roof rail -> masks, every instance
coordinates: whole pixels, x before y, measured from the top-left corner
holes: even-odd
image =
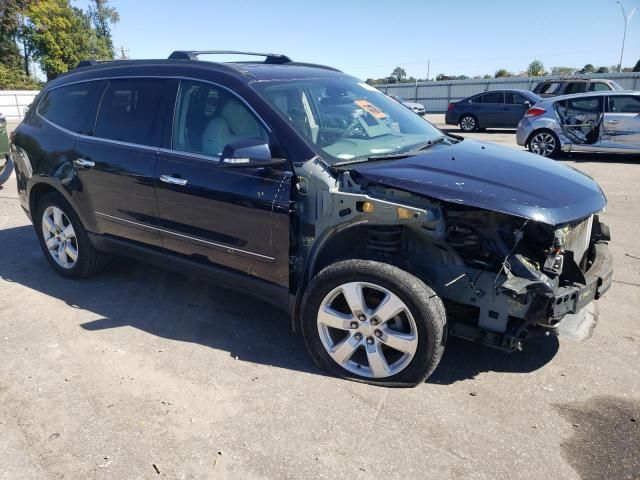
[[[80,68],[98,65],[99,64],[108,63],[113,61],[115,60],[106,60],[86,59],[88,60],[83,60],[79,62],[76,68]]]
[[[199,55],[221,55],[232,54],[239,55],[258,56],[265,57],[264,64],[284,64],[293,62],[289,57],[281,54],[264,53],[233,51],[174,51],[169,57],[169,59],[198,60]]]

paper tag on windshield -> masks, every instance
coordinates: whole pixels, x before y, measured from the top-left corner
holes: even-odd
[[[386,118],[385,113],[376,108],[376,107],[366,100],[355,100],[354,103],[371,115],[375,118],[382,119]]]

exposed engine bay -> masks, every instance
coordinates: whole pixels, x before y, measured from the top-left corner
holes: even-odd
[[[367,181],[354,172],[342,172],[335,187],[317,194],[318,204],[297,206],[307,214],[312,207],[317,216],[308,232],[319,236],[323,230],[332,230],[337,241],[328,243],[314,262],[314,271],[345,255],[374,259],[397,265],[422,279],[443,299],[446,307],[449,333],[508,351],[521,349],[526,336],[534,332],[554,331],[565,315],[575,313],[610,287],[612,268],[610,258],[602,260],[600,246],[609,239],[608,229],[595,214],[563,224],[554,225],[476,207],[445,202]],[[296,258],[305,258],[312,254],[315,239],[309,234],[299,247]],[[321,176],[317,163],[312,179]],[[336,214],[341,225],[334,225]],[[303,193],[310,187],[305,183]]]

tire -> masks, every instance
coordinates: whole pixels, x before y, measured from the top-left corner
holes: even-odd
[[[59,192],[51,192],[41,198],[36,208],[36,214],[34,218],[34,226],[42,249],[46,259],[55,271],[64,277],[77,279],[86,277],[98,272],[104,268],[107,258],[105,254],[96,250],[91,243],[85,230],[79,218],[74,210]],[[49,248],[47,241],[54,247]],[[56,217],[60,222],[60,226],[56,221]],[[75,260],[71,252],[75,252]]]
[[[544,129],[533,132],[527,142],[527,147],[530,152],[536,154],[546,157],[553,158],[557,157],[560,151],[560,141],[556,134],[550,130]]]
[[[445,308],[439,297],[423,282],[413,275],[389,264],[368,260],[348,260],[336,263],[324,269],[312,281],[303,296],[301,314],[301,331],[310,354],[319,367],[343,378],[381,386],[409,387],[423,383],[436,368],[444,352],[446,320]],[[353,300],[347,303],[347,296]]]
[[[477,119],[474,115],[466,114],[461,117],[459,124],[460,130],[466,132],[473,132],[479,130],[479,124]]]

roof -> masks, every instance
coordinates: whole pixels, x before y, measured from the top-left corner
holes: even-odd
[[[342,76],[347,76],[335,68],[322,65],[294,61],[285,55],[277,54],[267,54],[248,52],[224,51],[174,51],[168,59],[99,61],[89,60],[80,62],[77,68],[67,73],[64,77],[82,72],[106,71],[116,69],[120,71],[145,67],[149,69],[156,67],[165,70],[169,67],[178,71],[183,67],[193,67],[232,74],[234,76],[258,81],[331,77]],[[264,61],[217,62],[199,59],[199,55],[220,55],[218,54],[228,55],[255,56],[264,57]]]
[[[608,90],[604,91],[594,91],[579,93],[542,98],[544,102],[553,102],[557,101],[585,97],[591,97],[597,95],[617,96],[622,95],[640,95],[640,91],[630,90]]]

